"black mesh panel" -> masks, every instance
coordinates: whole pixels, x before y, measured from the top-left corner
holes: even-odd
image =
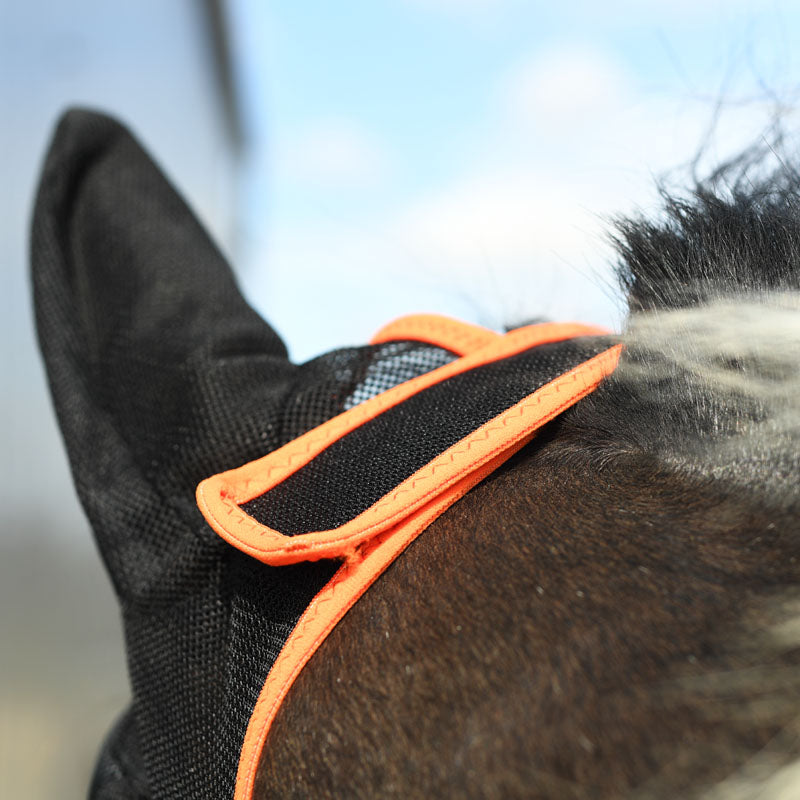
[[[385,343],[369,347],[344,349],[327,354],[304,365],[302,377],[292,388],[291,397],[286,406],[282,434],[284,440],[289,441],[316,427],[332,417],[394,386],[448,363],[456,358],[454,354],[441,348],[417,342],[404,341]]]
[[[63,119],[45,165],[35,211],[32,260],[38,330],[56,410],[68,449],[75,482],[122,608],[133,700],[123,724],[107,741],[92,787],[92,800],[144,797],[219,800],[231,797],[247,721],[267,671],[300,613],[337,567],[333,563],[305,564],[280,571],[250,560],[213,533],[195,505],[194,491],[201,479],[258,458],[374,393],[454,358],[448,351],[418,343],[395,343],[336,351],[299,367],[290,363],[278,335],[243,301],[226,263],[178,196],[130,135],[111,119],[80,111]]]
[[[32,259],[37,324],[52,394],[69,455],[76,486],[118,596],[123,616],[133,701],[130,710],[109,738],[91,787],[92,800],[166,799],[221,800],[231,797],[245,728],[264,678],[303,609],[338,566],[326,561],[274,569],[248,558],[213,533],[195,505],[194,491],[200,480],[265,455],[351,406],[453,359],[447,350],[410,341],[336,351],[299,367],[290,363],[280,337],[243,301],[226,263],[178,196],[129,133],[112,120],[86,112],[72,112],[62,121],[45,164],[34,216]],[[340,466],[330,453],[289,486],[276,510],[254,508],[254,514],[285,514],[293,531],[329,525],[370,503],[373,496],[463,429],[499,407],[492,395],[504,394],[500,406],[580,360],[574,346],[557,346],[498,371],[499,385],[489,389],[467,378],[438,390],[421,403],[419,420],[397,417],[357,434]],[[317,469],[347,491],[342,508],[315,483]],[[403,447],[395,452],[402,427],[428,420]],[[293,516],[285,508],[296,496],[304,510]],[[364,463],[359,474],[353,462],[363,447]],[[385,434],[390,449],[374,446]],[[309,499],[314,493],[321,509],[314,511]]]
[[[542,345],[532,350],[458,374],[417,394],[366,423],[332,444],[310,462],[265,494],[243,505],[243,510],[260,522],[286,535],[293,535],[339,527],[366,509],[439,454],[540,387],[608,347],[606,339],[586,338]]]

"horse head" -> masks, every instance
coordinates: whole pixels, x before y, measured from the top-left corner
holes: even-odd
[[[795,758],[800,682],[797,662],[798,541],[797,380],[800,225],[797,177],[786,170],[764,182],[701,183],[683,200],[667,197],[661,221],[627,220],[618,225],[619,273],[631,307],[620,356],[617,341],[583,328],[502,336],[470,326],[442,322],[436,338],[401,326],[364,346],[338,350],[296,366],[278,336],[244,301],[224,259],[151,159],[118,123],[90,112],[70,112],[61,122],[47,158],[35,210],[32,255],[37,324],[53,397],[76,484],[122,608],[133,701],[106,741],[92,788],[92,798],[371,797],[579,798],[733,796],[746,781],[763,781]],[[453,478],[435,510],[424,494],[344,548],[320,550],[314,558],[264,556],[264,531],[300,525],[301,540],[324,525],[336,530],[376,503],[374,497],[330,522],[375,476],[387,474],[479,397],[482,408],[513,383],[504,366],[520,354],[533,353],[515,403],[578,373],[586,388]],[[336,619],[292,675],[243,777],[243,751],[271,670],[303,617],[345,565],[366,562],[412,514],[428,514]],[[315,470],[302,488],[241,488],[275,467],[274,453],[310,452],[311,433],[337,429],[308,462]],[[458,390],[463,401],[402,405],[469,372],[482,376]],[[407,412],[386,440],[361,434],[365,419],[385,419],[386,396]],[[214,509],[246,522],[254,538],[237,547],[233,523],[215,520]],[[283,490],[283,522],[258,499]],[[611,353],[590,382],[580,366]],[[214,504],[195,502],[198,484],[216,492]],[[469,433],[506,412],[507,405],[470,426]]]

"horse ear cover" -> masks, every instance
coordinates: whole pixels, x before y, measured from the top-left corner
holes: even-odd
[[[223,259],[179,197],[131,136],[116,121],[88,112],[71,112],[61,121],[46,161],[34,216],[32,259],[38,330],[54,401],[80,496],[121,603],[133,694],[131,707],[108,736],[89,795],[95,800],[170,796],[248,800],[269,727],[295,677],[344,614],[391,563],[438,515],[531,439],[542,425],[589,392],[614,369],[621,350],[598,329],[576,324],[531,325],[501,336],[486,329],[433,316],[405,317],[381,330],[368,346],[338,350],[296,367],[277,336],[244,302]]]

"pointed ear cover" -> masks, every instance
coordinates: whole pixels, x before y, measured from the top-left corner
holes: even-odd
[[[107,526],[119,532],[118,521],[108,522],[138,494],[181,495],[191,498],[196,483],[223,460],[235,467],[243,457],[242,439],[250,438],[253,456],[263,452],[263,438],[255,428],[269,424],[268,411],[294,374],[281,341],[242,299],[227,264],[178,195],[128,132],[113,120],[86,112],[72,111],[61,120],[45,164],[34,215],[32,257],[37,326],[52,391],[78,489],[108,559],[119,556],[105,548]],[[127,578],[135,581],[140,558],[111,565],[114,580],[124,595]],[[253,418],[256,403],[262,410]]]
[[[130,712],[111,735],[97,769],[91,797],[182,797],[210,800],[233,796],[236,772],[248,722],[268,672],[290,629],[340,565],[332,560],[274,568],[236,550],[213,532],[195,505],[195,488],[202,479],[257,459],[374,395],[452,361],[456,353],[430,342],[390,341],[332,352],[301,366],[292,366],[278,337],[244,302],[223,259],[179,197],[130,134],[115,121],[89,112],[71,112],[60,123],[45,164],[33,222],[32,265],[38,330],[52,392],[78,491],[121,602],[133,698]]]
[[[237,568],[227,546],[206,525],[193,502],[196,485],[204,477],[256,457],[282,444],[282,408],[297,373],[276,333],[243,301],[227,264],[178,195],[131,135],[115,121],[90,112],[72,111],[60,121],[44,166],[32,227],[32,275],[38,332],[50,385],[76,485],[122,605],[133,691],[132,716],[154,796],[223,797],[212,775],[234,775],[239,744],[233,723],[229,753],[219,742],[227,681],[224,660],[236,601],[229,572]]]

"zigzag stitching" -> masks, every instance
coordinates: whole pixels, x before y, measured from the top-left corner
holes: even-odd
[[[509,409],[496,418],[496,424],[488,428],[475,432],[462,442],[462,447],[447,454],[448,461],[443,461],[441,456],[434,462],[430,464],[406,486],[397,487],[393,492],[377,502],[373,508],[377,510],[393,502],[402,495],[413,491],[417,484],[430,480],[436,470],[451,464],[456,456],[468,452],[474,444],[488,440],[492,434],[506,427],[510,420],[523,415],[531,408],[540,404],[543,399],[558,391],[562,385],[583,379],[583,389],[588,385],[586,374],[572,372],[537,390],[531,395],[529,401],[520,406]],[[268,529],[241,510],[239,506],[234,504],[228,511],[228,515],[236,518],[241,525],[262,537]],[[601,371],[595,363],[591,372],[591,379],[594,380]],[[303,548],[302,543],[298,541],[296,546],[298,550]],[[594,358],[605,355],[607,351]]]
[[[462,447],[457,449],[450,449],[447,454],[447,460],[443,460],[442,456],[428,465],[423,472],[411,478],[409,485],[397,487],[394,492],[387,495],[373,506],[376,510],[392,503],[403,494],[413,491],[417,484],[427,481],[434,476],[436,470],[447,466],[453,462],[457,456],[469,452],[474,445],[487,440],[496,432],[506,427],[512,419],[522,416],[531,408],[540,404],[544,398],[559,393],[559,388],[571,379],[574,384],[581,376],[577,374],[572,374],[558,379],[549,387],[545,386],[535,391],[528,402],[522,405],[509,409],[496,418],[497,424],[479,431],[475,432],[462,441]],[[583,388],[589,385],[584,380]]]
[[[341,438],[337,429],[333,427],[316,437],[309,437],[309,438],[303,450],[295,450],[288,455],[286,459],[280,462],[269,466],[267,470],[267,477],[271,476],[276,470],[283,470],[301,457],[305,456],[311,449],[315,448],[320,443],[327,443]],[[359,414],[353,414],[351,419],[359,423],[364,417],[370,414],[365,414],[362,406]],[[387,401],[383,400],[373,404],[372,408],[382,411]],[[353,428],[358,427],[355,424]]]
[[[290,466],[292,462],[305,455],[319,443],[323,443],[339,438],[337,429],[333,427],[315,438],[310,437],[303,450],[291,452],[283,461],[268,466],[266,476],[270,476],[277,470],[283,470]],[[384,395],[377,395],[368,409],[365,405],[357,406],[352,410],[360,413],[353,413],[351,419],[359,423],[366,416],[375,416],[383,411],[392,398],[386,399]],[[536,342],[538,338],[532,333],[524,338],[517,350],[504,356],[499,360],[524,352],[523,343],[530,339]],[[464,357],[436,369],[445,370],[452,369],[452,364],[458,364]],[[423,387],[413,393],[414,395],[436,384],[435,383]],[[430,375],[434,370],[411,380],[418,380]],[[457,371],[441,380],[446,380],[463,372]],[[467,370],[482,367],[486,364],[477,364]]]
[[[581,364],[569,373],[534,391],[526,403],[511,408],[495,418],[496,424],[488,428],[475,432],[462,441],[462,447],[446,454],[450,464],[455,456],[469,451],[473,445],[489,439],[492,434],[508,425],[511,420],[522,415],[529,409],[541,403],[543,399],[557,393],[564,384],[581,380],[585,389],[592,382],[601,379],[603,371],[601,365],[613,347],[594,357],[595,363],[591,366],[589,376],[586,370],[575,372]],[[430,463],[423,473],[414,477],[409,485],[397,487],[392,493],[379,500],[372,508],[377,510],[389,504],[405,493],[413,491],[417,484],[429,480],[437,470],[449,464],[440,457],[434,462]],[[227,504],[228,516],[232,516],[243,527],[252,532],[257,532],[261,538],[271,530],[248,515],[235,503]],[[304,544],[299,540],[294,547],[298,550],[306,549]],[[245,486],[252,480],[248,479]]]

